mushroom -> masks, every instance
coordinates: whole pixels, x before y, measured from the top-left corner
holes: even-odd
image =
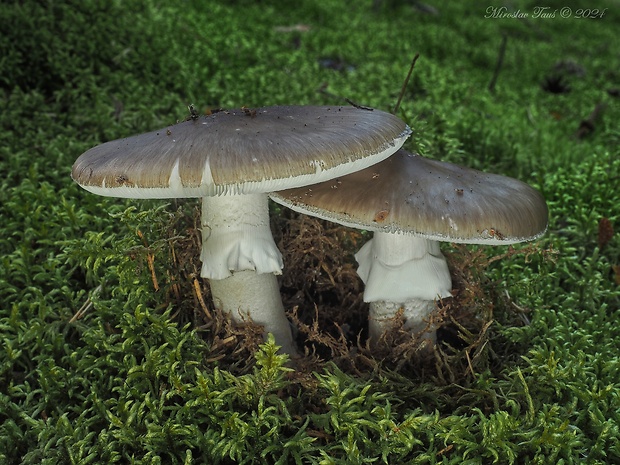
[[[233,320],[240,321],[247,315],[273,335],[286,353],[295,353],[290,328],[281,300],[276,276],[283,269],[282,257],[272,238],[269,221],[267,192],[321,182],[365,168],[384,159],[396,151],[411,133],[409,127],[398,118],[386,112],[347,107],[276,106],[253,109],[244,108],[201,116],[193,113],[189,120],[155,131],[101,144],[82,154],[73,165],[72,178],[86,190],[98,195],[131,198],[202,198],[202,276],[209,280],[215,306],[232,315]]]
[[[364,170],[312,186],[281,191],[269,194],[273,200],[294,210],[354,228],[374,231],[374,236],[354,255],[359,264],[358,273],[365,284],[364,301],[370,302],[369,337],[376,342],[399,310],[403,309],[406,328],[432,341],[436,339],[436,327],[430,327],[426,320],[435,307],[435,300],[451,296],[451,278],[446,261],[440,250],[439,241],[462,243],[500,245],[537,239],[547,230],[548,208],[540,193],[521,181],[423,157],[401,149],[389,158]]]

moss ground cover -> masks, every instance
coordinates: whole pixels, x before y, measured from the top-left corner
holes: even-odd
[[[587,2],[548,2],[550,17],[537,17],[536,2],[505,3],[386,1],[271,1],[101,2],[96,0],[53,2],[33,0],[4,4],[0,16],[0,172],[0,464],[121,463],[234,463],[599,464],[620,462],[620,238],[620,143],[619,120],[620,52],[616,39],[620,18],[617,1],[601,1],[596,13]],[[537,245],[508,248],[447,247],[457,297],[438,312],[445,321],[435,353],[423,355],[396,327],[379,352],[365,347],[365,312],[352,255],[368,235],[273,209],[273,227],[287,261],[281,291],[308,354],[294,371],[270,340],[262,345],[256,327],[235,328],[211,308],[207,286],[199,279],[197,202],[130,201],[97,197],[80,190],[68,176],[78,155],[97,143],[165,126],[186,117],[188,104],[207,109],[284,104],[342,104],[344,99],[387,110],[393,109],[413,54],[421,54],[398,112],[415,130],[406,147],[423,155],[520,178],[541,190],[551,207],[549,233]]]

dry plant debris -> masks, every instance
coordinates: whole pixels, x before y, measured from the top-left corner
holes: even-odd
[[[283,302],[297,333],[297,343],[301,353],[305,354],[296,364],[298,381],[312,383],[311,371],[321,371],[326,363],[335,363],[342,371],[360,376],[387,371],[423,378],[429,377],[445,384],[463,382],[487,368],[498,355],[490,342],[497,307],[501,307],[504,323],[519,326],[528,324],[527,311],[512,301],[508,293],[500,290],[486,277],[485,269],[495,261],[508,259],[518,254],[536,254],[542,251],[534,244],[516,250],[511,247],[497,255],[489,255],[489,248],[455,245],[446,253],[453,280],[453,298],[440,300],[428,324],[439,324],[438,345],[431,347],[417,336],[403,329],[403,320],[397,316],[392,327],[371,350],[367,338],[368,305],[363,302],[363,283],[357,275],[354,254],[371,235],[284,209],[277,215],[273,215],[272,226],[274,237],[284,256],[284,272],[280,279]],[[190,216],[180,211],[172,215],[167,228],[168,259],[165,274],[152,282],[167,293],[167,301],[175,307],[174,315],[181,323],[192,322],[209,344],[210,350],[205,357],[208,362],[216,361],[234,373],[246,373],[254,363],[252,355],[262,341],[261,328],[250,320],[238,327],[226,316],[213,307],[207,283],[200,279],[200,245],[199,214],[197,208]],[[145,248],[146,259],[152,276],[161,268],[152,263],[152,249]]]

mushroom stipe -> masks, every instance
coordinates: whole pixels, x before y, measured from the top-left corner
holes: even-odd
[[[403,311],[407,326],[414,332],[426,327],[425,321],[435,306],[435,300],[451,297],[451,279],[446,262],[439,248],[439,241],[462,243],[500,245],[534,240],[545,234],[549,212],[541,194],[523,182],[504,176],[486,173],[452,164],[428,159],[401,149],[389,158],[367,169],[320,184],[269,194],[273,200],[296,211],[351,227],[374,231],[374,237],[364,245],[355,256],[359,264],[358,273],[365,283],[364,300],[370,303],[369,335],[376,341],[385,329],[385,322],[393,318],[397,311]],[[424,337],[435,340],[434,327]]]
[[[394,115],[377,110],[371,111],[353,107],[278,106],[224,111],[205,116],[192,115],[189,120],[153,132],[104,143],[83,153],[73,165],[72,178],[86,190],[99,195],[132,198],[152,198],[201,197],[203,203],[201,224],[203,241],[201,276],[210,280],[214,302],[240,323],[246,314],[256,323],[263,325],[266,333],[273,333],[285,351],[295,355],[296,351],[282,304],[275,275],[282,273],[282,259],[269,230],[268,192],[322,182],[366,168],[385,159],[400,148],[411,132],[407,125]]]

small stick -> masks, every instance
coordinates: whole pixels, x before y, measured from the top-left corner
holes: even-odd
[[[151,252],[147,252],[147,261],[148,267],[150,271],[154,289],[156,292],[160,289],[157,278],[154,265],[154,256]]]
[[[207,317],[211,320],[213,319],[213,318],[207,306],[206,305],[202,295],[202,293],[199,282],[195,277],[193,280],[194,290],[198,299],[200,305],[203,311]]]
[[[159,287],[154,265],[154,255],[151,251],[145,238],[143,233],[139,230],[137,230],[137,234],[143,242],[144,246],[147,251],[147,265],[151,274],[152,280],[154,287],[155,291],[159,291]]]
[[[355,108],[370,111],[374,111],[374,109],[370,107],[364,106],[356,103],[348,98],[339,96],[327,91],[328,84],[324,83],[317,91],[332,98],[346,101],[346,102]]]
[[[372,111],[374,110],[373,108],[360,105],[347,98],[344,98],[345,101],[349,104],[358,109]]]
[[[93,306],[92,302],[89,297],[87,300],[81,307],[72,317],[69,321],[69,323],[73,323],[82,317]]]
[[[397,113],[404,95],[406,88],[413,71],[416,62],[419,57],[419,53],[416,53],[411,63],[408,73],[401,89],[401,91],[397,102],[395,107],[392,112],[392,114],[396,114]]]
[[[599,102],[595,107],[591,114],[584,120],[581,121],[579,127],[575,133],[574,137],[578,139],[582,139],[593,132],[599,119],[601,118],[603,111],[606,106],[604,102]]]
[[[506,49],[507,41],[507,36],[505,33],[502,37],[502,43],[501,41],[498,57],[495,68],[494,73],[488,87],[489,90],[492,94],[494,91],[495,85],[502,67]]]
[[[72,317],[69,321],[69,323],[73,323],[84,316],[93,306],[93,301],[92,303],[91,297],[97,294],[101,291],[102,287],[103,286],[99,285],[92,292],[90,297],[88,297],[86,301],[80,308]]]

